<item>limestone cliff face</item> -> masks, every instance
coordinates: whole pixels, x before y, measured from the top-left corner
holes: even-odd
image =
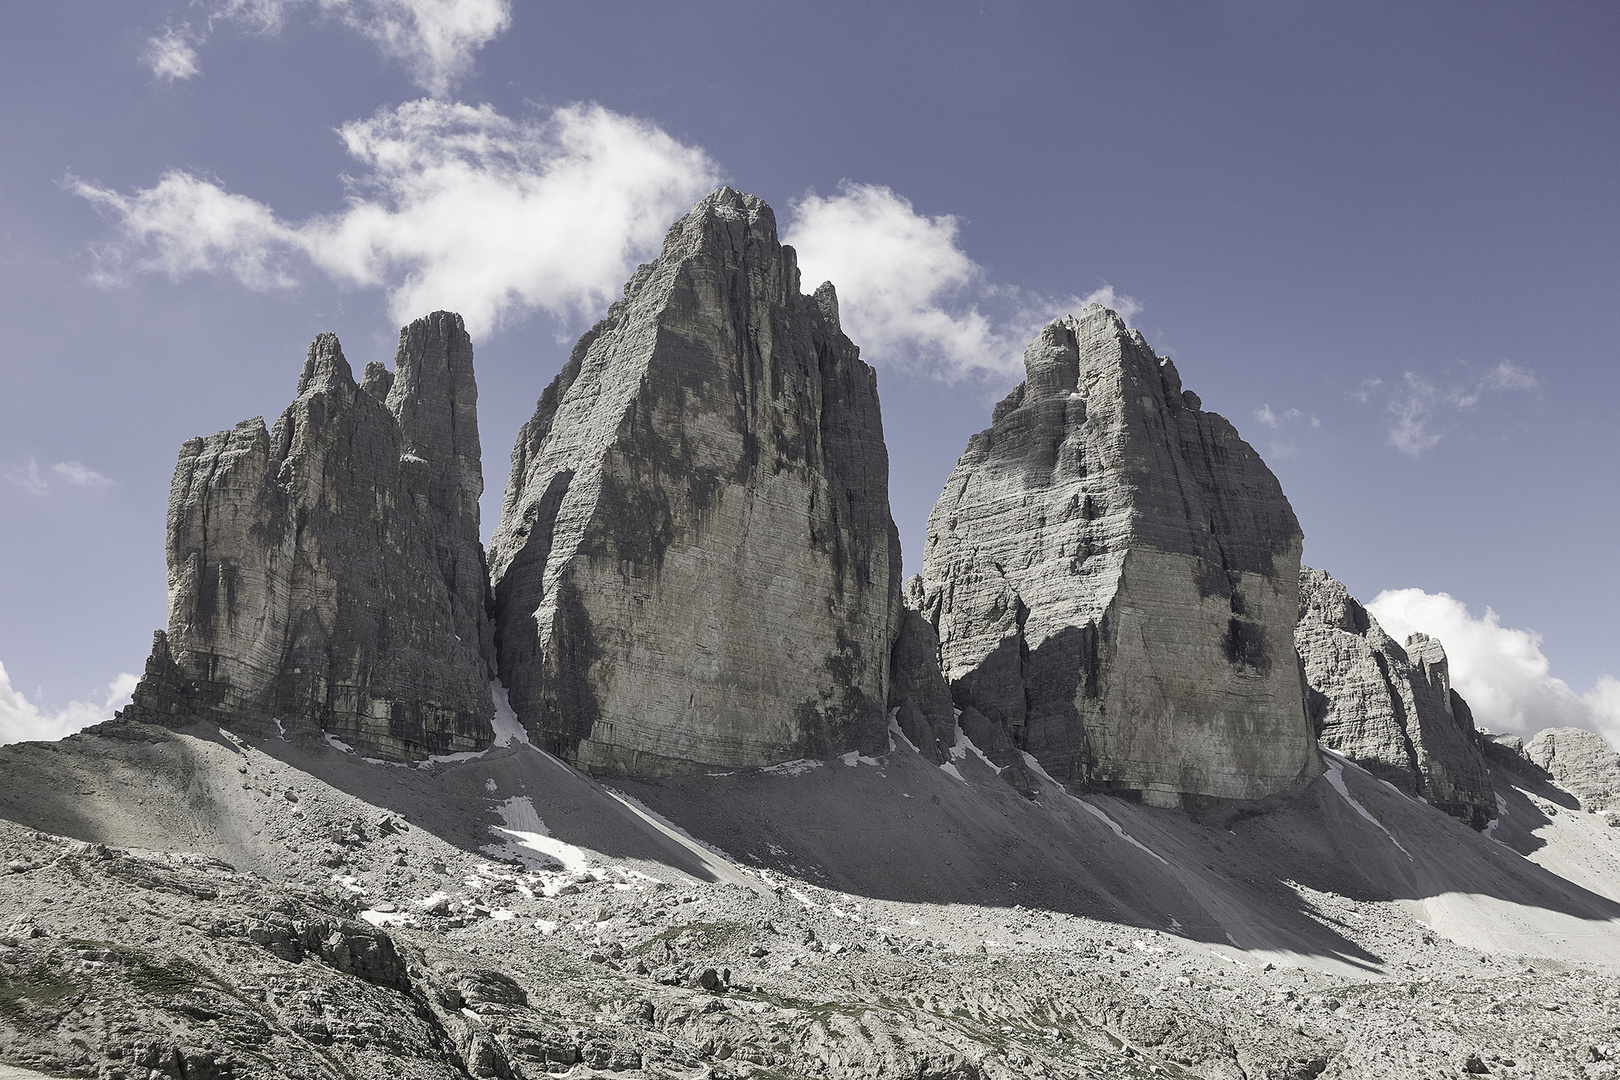
[[[804,297],[793,251],[780,245],[771,208],[754,197],[722,187],[670,228],[661,258],[639,269],[605,319],[584,336],[520,434],[490,556],[499,669],[514,709],[536,742],[587,770],[651,775],[763,765],[793,758],[883,748],[889,654],[900,610],[898,538],[888,510],[887,467],[874,374],[841,331],[831,285]]]
[[[1523,748],[1522,755],[1545,772],[1560,786],[1577,796],[1583,808],[1596,811],[1620,809],[1620,755],[1598,734],[1582,729],[1565,727],[1542,730]]]
[[[478,503],[482,482],[471,345],[459,316],[440,311],[402,330],[394,373],[372,364],[358,386],[335,336],[322,333],[309,349],[294,401],[269,432],[258,417],[181,447],[168,510],[169,628],[154,644],[153,656],[127,717],[169,723],[201,717],[226,725],[308,721],[368,754],[399,759],[483,748],[491,741],[485,563],[479,538]]]
[[[1467,704],[1450,686],[1448,662],[1440,641],[1422,634],[1411,635],[1403,646],[1387,636],[1372,615],[1325,571],[1303,568],[1300,581],[1299,618],[1294,638],[1302,661],[1309,712],[1322,744],[1353,760],[1377,776],[1480,830],[1496,812],[1485,761]]]
[[[921,608],[938,630],[941,661],[964,724],[992,725],[980,738],[1006,736],[1000,764],[1019,765],[1018,752],[1031,753],[1052,776],[1070,785],[1135,793],[1158,805],[1179,805],[1186,797],[1253,798],[1309,781],[1321,768],[1302,705],[1293,639],[1302,533],[1276,479],[1228,422],[1182,389],[1178,373],[1112,312],[1093,304],[1082,315],[1051,322],[1025,351],[1026,380],[995,408],[990,429],[973,437],[928,520]]]

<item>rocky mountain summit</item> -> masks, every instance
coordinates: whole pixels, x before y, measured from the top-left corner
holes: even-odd
[[[1182,388],[1177,370],[1113,312],[1096,305],[1047,325],[1025,351],[1026,380],[994,409],[991,428],[973,437],[929,518],[918,607],[938,633],[941,660],[965,733],[1015,775],[1029,754],[1049,775],[1077,788],[1134,793],[1154,805],[1178,805],[1185,799],[1250,799],[1298,786],[1321,772],[1302,704],[1292,642],[1302,531],[1274,476],[1230,424]]]
[[[1411,635],[1403,646],[1386,635],[1376,620],[1331,574],[1305,567],[1300,575],[1299,620],[1295,638],[1301,661],[1311,719],[1321,743],[1410,794],[1415,795],[1480,830],[1495,816],[1486,763],[1468,704],[1450,685],[1449,666],[1441,642],[1424,634]]]
[[[899,616],[899,542],[888,507],[888,469],[874,374],[842,331],[832,284],[803,296],[794,252],[779,243],[773,212],[760,199],[722,187],[670,228],[660,259],[639,268],[605,318],[585,335],[519,435],[490,559],[499,672],[517,716],[537,743],[588,771],[653,775],[754,766],[884,747],[890,649]]]
[[[483,644],[490,638],[478,505],[482,479],[471,343],[458,315],[440,311],[402,329],[393,372],[372,363],[358,385],[335,335],[320,334],[310,346],[293,402],[269,431],[260,417],[183,445],[170,491],[166,546],[169,581],[169,627],[157,635],[144,678],[121,718],[176,725],[201,720],[252,730],[310,725],[373,756],[400,760],[489,746],[493,708]]]

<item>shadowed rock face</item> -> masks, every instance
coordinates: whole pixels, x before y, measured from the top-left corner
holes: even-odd
[[[584,336],[520,433],[490,557],[499,670],[514,709],[536,742],[589,771],[660,775],[711,767],[752,767],[799,757],[884,749],[888,660],[900,609],[898,537],[888,511],[887,464],[874,374],[840,330],[832,286],[801,296],[795,255],[778,242],[773,213],[760,199],[722,187],[670,229],[661,258],[639,269],[605,319]]]
[[[173,724],[203,718],[225,725],[309,722],[370,755],[399,759],[482,748],[492,741],[489,672],[482,645],[489,634],[477,503],[482,484],[471,344],[458,315],[440,311],[403,329],[394,372],[370,364],[363,387],[356,383],[335,336],[323,333],[311,344],[294,401],[269,432],[259,417],[183,445],[172,484],[168,515],[169,629],[160,635],[126,718]]]
[[[1468,705],[1450,686],[1448,661],[1440,641],[1422,634],[1411,635],[1403,646],[1387,636],[1374,618],[1335,578],[1323,571],[1303,567],[1300,580],[1299,617],[1295,638],[1306,684],[1307,706],[1321,743],[1410,794],[1422,796],[1438,808],[1480,830],[1496,814],[1487,769]]]
[[[1276,478],[1223,417],[1202,411],[1197,396],[1182,390],[1177,372],[1112,312],[1093,304],[1081,315],[1051,322],[1025,351],[1026,380],[995,408],[990,429],[973,437],[928,520],[921,609],[938,630],[941,661],[958,709],[1005,734],[999,765],[1020,765],[1019,752],[1031,754],[1052,776],[1071,786],[1135,792],[1156,805],[1180,805],[1186,797],[1253,798],[1297,785],[1321,771],[1302,705],[1293,639],[1302,533]]]

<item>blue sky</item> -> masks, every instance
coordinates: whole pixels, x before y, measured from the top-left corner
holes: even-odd
[[[287,405],[310,337],[334,329],[353,363],[390,358],[399,323],[438,306],[461,309],[475,330],[486,468],[485,535],[492,529],[512,438],[572,344],[695,196],[721,180],[768,199],[810,274],[839,284],[847,327],[880,372],[895,514],[915,571],[924,519],[956,457],[1018,375],[1013,361],[1033,326],[1091,297],[1110,299],[1259,450],[1281,479],[1306,531],[1306,557],[1372,600],[1383,618],[1462,642],[1471,679],[1508,678],[1502,725],[1620,723],[1616,559],[1620,303],[1620,10],[1608,4],[1027,3],[867,5],[605,3],[569,5],[500,0],[37,0],[0,13],[0,404],[0,720],[32,732],[60,731],[103,713],[165,619],[163,529],[168,480],[180,441]]]

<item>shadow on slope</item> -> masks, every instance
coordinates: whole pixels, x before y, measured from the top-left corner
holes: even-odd
[[[974,754],[938,769],[904,745],[882,758],[654,781],[616,780],[606,787],[528,746],[493,750],[473,760],[419,769],[372,764],[311,738],[244,740],[206,725],[178,733],[136,725],[109,725],[62,741],[0,747],[0,816],[30,827],[122,847],[199,850],[259,873],[309,872],[325,837],[299,819],[294,806],[323,806],[326,818],[385,810],[464,852],[487,859],[503,803],[525,799],[551,840],[658,877],[763,886],[713,850],[848,893],[884,900],[1038,908],[1177,933],[1196,941],[1368,971],[1383,966],[1389,917],[1372,908],[1353,926],[1319,903],[1322,893],[1365,904],[1394,904],[1461,944],[1487,951],[1588,958],[1620,953],[1620,836],[1587,815],[1563,815],[1549,840],[1540,805],[1498,772],[1510,843],[1541,848],[1533,862],[1350,765],[1306,790],[1201,819],[1100,796],[1078,799],[1042,776],[1038,800],[1025,800]],[[1557,854],[1578,841],[1588,845],[1560,864]]]

